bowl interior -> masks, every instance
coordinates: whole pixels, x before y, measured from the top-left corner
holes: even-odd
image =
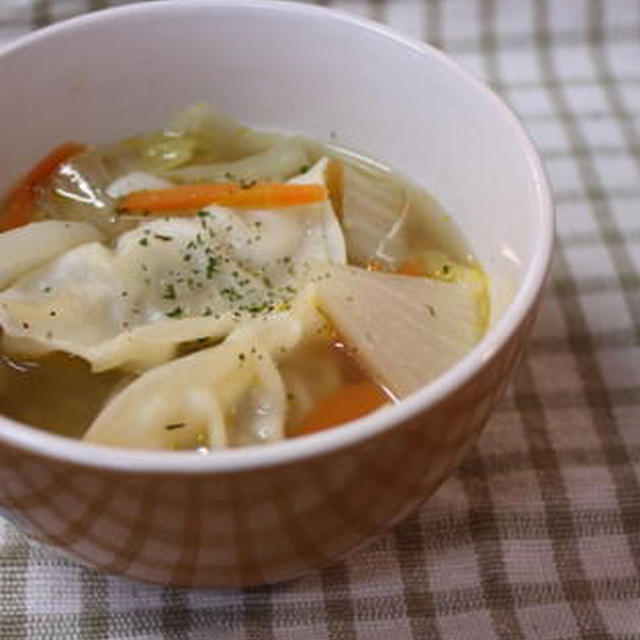
[[[0,138],[3,142],[0,171],[0,193],[44,151],[64,140],[107,141],[158,126],[183,105],[205,99],[250,125],[299,132],[326,142],[330,140],[383,161],[427,189],[454,218],[490,275],[494,325],[527,281],[532,288],[539,287],[548,258],[551,225],[546,184],[533,149],[515,119],[495,97],[439,53],[374,26],[316,8],[291,3],[182,1],[144,4],[93,14],[33,35],[0,55],[0,86],[12,88],[0,103]],[[531,304],[533,293],[521,302]],[[496,328],[506,334],[509,327]]]

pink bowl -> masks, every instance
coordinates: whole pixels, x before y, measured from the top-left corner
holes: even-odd
[[[522,127],[502,102],[438,51],[376,25],[322,9],[290,2],[182,0],[139,4],[92,14],[38,32],[0,51],[0,86],[12,86],[11,97],[0,104],[0,137],[3,141],[0,193],[45,150],[67,138],[106,142],[158,125],[181,106],[203,98],[252,125],[302,132],[323,141],[337,135],[339,143],[384,161],[430,191],[459,224],[491,278],[492,322],[488,334],[460,364],[398,405],[327,432],[267,446],[216,452],[209,454],[137,452],[87,445],[0,418],[0,501],[6,512],[28,535],[65,551],[80,562],[157,583],[197,586],[237,586],[282,580],[334,561],[401,519],[431,494],[471,446],[508,381],[531,328],[550,260],[553,232],[553,211],[548,185],[538,157]]]

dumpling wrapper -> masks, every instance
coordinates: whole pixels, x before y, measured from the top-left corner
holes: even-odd
[[[282,380],[272,359],[268,354],[248,342],[226,342],[150,370],[114,398],[98,416],[84,437],[86,442],[132,448],[157,449],[195,448],[200,445],[215,448],[227,447],[230,443],[245,444],[282,439],[286,409],[286,396]],[[245,419],[237,426],[233,414],[239,414]],[[243,403],[250,405],[255,411],[242,410]]]
[[[72,248],[85,243],[95,241],[101,241],[103,237],[100,231],[92,225],[84,222],[56,221],[48,221],[34,222],[18,228],[0,234],[0,289],[5,287],[22,274],[43,264],[60,254]]]
[[[372,377],[400,399],[415,391],[447,370],[465,355],[477,342],[484,331],[482,289],[470,283],[446,283],[426,278],[404,276],[336,265],[326,265],[318,268],[318,299],[320,306],[347,345],[355,351],[355,356]]]
[[[178,359],[146,372],[112,399],[97,417],[83,438],[88,442],[116,446],[151,449],[241,446],[283,439],[287,410],[285,386],[275,364],[309,335],[327,330],[324,321],[314,307],[312,289],[305,294],[291,311],[264,318],[249,320],[239,327],[221,344]]]
[[[171,359],[180,343],[203,338],[221,339],[241,320],[287,308],[308,279],[308,264],[315,261],[345,263],[346,257],[341,229],[328,200],[314,204],[275,210],[232,210],[212,205],[195,218],[165,218],[148,222],[120,236],[114,250],[97,242],[84,244],[20,278],[13,286],[0,294],[0,323],[4,329],[3,343],[8,352],[34,356],[58,349],[84,358],[96,372],[121,365],[138,371]],[[323,182],[328,162],[323,159],[306,174],[297,178],[296,182]]]

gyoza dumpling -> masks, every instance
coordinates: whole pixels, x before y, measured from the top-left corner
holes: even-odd
[[[324,322],[315,309],[310,293],[291,311],[267,318],[248,320],[219,345],[176,360],[148,371],[112,399],[98,416],[84,437],[87,442],[138,448],[191,448],[195,446],[220,447],[253,444],[283,439],[287,408],[285,386],[275,363],[308,336],[323,330]]]
[[[81,222],[53,221],[32,222],[31,223],[0,234],[0,288],[5,287],[22,274],[37,267],[58,255],[76,246],[89,242],[102,240],[103,236],[98,229],[89,223]]]
[[[194,218],[168,218],[146,223],[122,235],[113,249],[96,242],[82,245],[20,278],[13,286],[0,294],[0,323],[4,329],[4,347],[12,353],[40,354],[57,349],[85,358],[96,371],[118,366],[141,370],[172,358],[179,343],[200,338],[220,339],[242,320],[287,309],[309,278],[307,265],[312,261],[345,263],[346,258],[343,237],[329,200],[312,204],[275,210],[234,210],[212,205]],[[323,182],[327,160],[322,160],[297,182]]]
[[[286,400],[283,382],[270,355],[251,342],[225,342],[221,345],[207,349],[148,371],[117,396],[98,416],[83,439],[88,442],[117,446],[148,449],[209,447],[220,448],[235,444],[248,444],[281,439],[284,435]]]

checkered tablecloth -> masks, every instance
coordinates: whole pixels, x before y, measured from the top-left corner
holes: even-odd
[[[182,638],[395,639],[640,639],[640,3],[636,0],[339,0],[322,4],[381,21],[442,48],[473,73],[493,86],[521,116],[542,153],[555,190],[559,238],[552,277],[529,352],[509,392],[466,462],[417,513],[383,537],[344,562],[286,584],[235,591],[198,591],[151,587],[84,569],[30,542],[7,522],[0,522],[0,638]],[[105,0],[0,0],[0,44],[36,28],[84,12],[126,3]],[[1,87],[0,100],[10,99],[10,87]]]

